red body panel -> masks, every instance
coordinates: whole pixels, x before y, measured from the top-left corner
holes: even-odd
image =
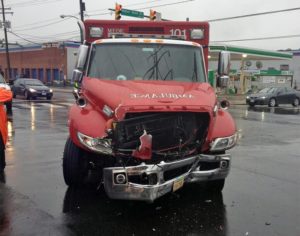
[[[12,99],[12,95],[11,91],[7,90],[3,88],[0,88],[0,135],[2,135],[2,139],[4,143],[4,145],[6,144],[8,136],[7,126],[7,122],[6,113],[4,110],[3,106],[3,102],[9,101]]]
[[[167,81],[119,81],[101,80],[94,78],[85,77],[82,86],[82,90],[83,96],[88,100],[86,108],[80,108],[75,105],[70,109],[70,134],[73,141],[78,145],[84,148],[79,142],[77,138],[77,131],[92,137],[105,137],[107,129],[110,123],[109,121],[111,118],[106,116],[102,111],[104,105],[109,106],[115,113],[115,120],[122,120],[126,113],[135,112],[152,112],[156,111],[165,112],[176,112],[180,111],[201,112],[209,112],[211,119],[207,141],[208,143],[217,137],[224,137],[232,135],[237,131],[233,120],[228,112],[220,110],[215,118],[213,115],[213,109],[216,103],[216,97],[213,88],[207,83],[165,82]],[[207,144],[204,149],[207,149]]]
[[[180,111],[189,112],[205,112],[209,113],[211,122],[209,124],[207,139],[203,147],[204,151],[209,149],[209,143],[218,137],[225,137],[233,135],[236,131],[235,124],[231,116],[228,112],[219,109],[215,117],[213,111],[217,101],[214,89],[207,83],[199,83],[168,81],[148,81],[140,80],[136,81],[132,80],[121,81],[109,80],[103,80],[95,78],[84,77],[81,86],[81,91],[87,102],[87,107],[81,108],[75,105],[70,110],[69,117],[69,123],[70,135],[75,144],[84,148],[80,143],[77,137],[78,131],[91,137],[103,137],[107,136],[106,130],[111,127],[113,119],[116,121],[124,119],[126,113],[151,112],[176,112]],[[100,20],[86,20],[84,24],[86,28],[86,39],[89,44],[98,39],[108,38],[110,33],[131,34],[149,34],[149,39],[154,35],[159,35],[184,34],[187,41],[193,41],[203,46],[206,66],[207,71],[208,60],[209,26],[208,22],[182,22],[170,21],[166,22],[124,21]],[[90,38],[90,27],[103,27],[103,37],[99,38]],[[189,32],[193,29],[202,29],[204,33],[203,39],[199,40],[191,40]],[[114,113],[113,117],[109,117],[102,111],[104,106],[108,106]]]

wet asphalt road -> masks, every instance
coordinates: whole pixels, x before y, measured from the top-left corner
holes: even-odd
[[[231,152],[233,156],[232,168],[222,194],[207,193],[200,185],[190,185],[175,193],[167,195],[151,204],[141,202],[119,201],[109,200],[101,190],[97,191],[91,188],[79,189],[67,188],[63,180],[62,171],[62,155],[65,142],[68,135],[67,122],[68,105],[73,101],[71,94],[59,93],[52,103],[36,101],[32,103],[17,99],[14,104],[13,122],[9,124],[11,140],[7,149],[7,167],[4,174],[0,178],[0,235],[204,235],[230,236],[235,235],[279,235],[300,236],[300,110],[290,106],[272,109],[259,107],[248,111],[246,106],[231,107],[230,111],[236,120],[240,135],[239,143]]]

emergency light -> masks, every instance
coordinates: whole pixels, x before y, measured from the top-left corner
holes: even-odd
[[[191,39],[203,39],[204,37],[204,30],[202,29],[192,29],[191,32]]]
[[[90,36],[90,37],[97,38],[98,38],[103,36],[103,28],[101,27],[91,27],[89,28]]]

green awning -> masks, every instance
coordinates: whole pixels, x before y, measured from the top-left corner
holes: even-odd
[[[252,56],[263,57],[273,58],[282,59],[292,59],[293,55],[294,54],[284,52],[272,51],[267,50],[255,49],[240,47],[235,46],[219,45],[210,45],[209,48],[210,51],[228,51],[232,53],[241,54],[254,55]]]

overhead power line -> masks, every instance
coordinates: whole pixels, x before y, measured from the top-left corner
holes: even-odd
[[[25,7],[29,7],[43,5],[56,2],[63,1],[61,0],[36,0],[38,1],[31,0],[33,1],[21,2],[9,4],[6,4],[9,6],[15,8]]]
[[[54,21],[50,23],[46,24],[33,27],[25,28],[16,30],[14,30],[18,32],[23,31],[33,30],[43,28],[45,27],[54,25],[62,22],[66,20],[68,20],[68,18],[63,18],[65,19],[59,19],[61,20]]]
[[[11,34],[12,34],[18,38],[19,38],[27,42],[34,44],[41,45],[40,43],[34,42],[25,38],[22,37],[15,33],[11,31],[8,32]]]
[[[124,8],[127,7],[137,6],[140,5],[144,5],[160,1],[163,1],[161,0],[154,0],[147,2],[130,4],[122,5]],[[107,8],[102,8],[104,9],[97,9],[89,11],[86,11],[87,14],[94,12],[98,12],[101,11],[99,12],[107,11]]]
[[[290,35],[280,36],[264,37],[252,38],[238,39],[222,40],[215,41],[211,41],[209,42],[216,43],[233,42],[250,41],[268,40],[277,39],[278,39],[295,38],[300,37],[300,34],[296,34],[298,35]]]
[[[168,6],[172,5],[176,5],[189,2],[196,1],[194,0],[183,0],[185,1],[180,1],[169,3],[156,5],[145,7],[133,9],[134,10],[142,10],[154,8]],[[91,16],[107,15],[111,14],[109,13],[102,13],[100,14],[92,14],[88,16]]]
[[[298,8],[293,8],[280,10],[270,11],[258,13],[242,15],[238,16],[229,17],[221,18],[207,20],[205,21],[212,22],[221,21],[237,19],[241,18],[252,17],[256,16],[272,14],[286,12],[300,10],[300,7],[296,7]]]

